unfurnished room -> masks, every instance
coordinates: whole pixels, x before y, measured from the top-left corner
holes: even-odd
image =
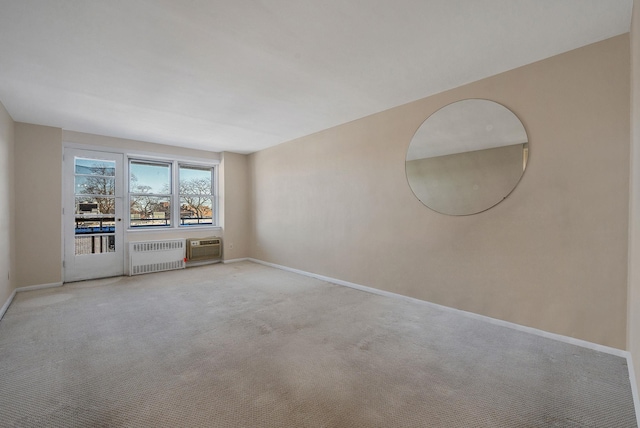
[[[338,1],[0,0],[0,427],[638,427],[640,364],[640,2],[636,0],[344,0]]]

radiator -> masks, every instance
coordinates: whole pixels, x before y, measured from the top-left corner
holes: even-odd
[[[185,239],[174,239],[172,240],[146,241],[144,242],[129,242],[129,274],[134,275],[155,272],[177,269],[183,269],[185,266]]]

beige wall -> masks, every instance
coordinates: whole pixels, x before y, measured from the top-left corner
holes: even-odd
[[[631,33],[631,158],[630,204],[629,241],[629,285],[628,306],[629,310],[628,321],[628,349],[632,354],[637,384],[640,384],[640,0],[634,0]]]
[[[221,221],[224,230],[223,255],[224,260],[231,260],[248,257],[249,251],[249,235],[251,215],[250,208],[248,156],[224,151],[222,155],[221,172],[221,191],[224,195],[221,199],[221,212],[223,217]]]
[[[221,159],[220,153],[215,152],[184,148],[147,142],[90,134],[64,130],[63,133],[63,142],[70,143],[111,148],[115,148],[127,151],[149,152],[164,155],[171,155],[198,158],[198,159],[217,160]]]
[[[16,272],[16,282],[18,287],[58,283],[62,281],[62,236],[61,232],[62,210],[62,129],[21,123],[15,123],[15,190],[16,234],[15,253],[17,261]]]
[[[15,287],[15,259],[13,250],[15,243],[14,178],[14,121],[0,102],[0,307],[3,306],[12,293]]]
[[[508,321],[619,348],[626,346],[627,243],[629,168],[629,36],[624,35],[585,47],[250,155],[253,222],[251,256],[258,259],[422,299]],[[443,216],[426,208],[414,197],[406,182],[404,163],[408,144],[420,124],[440,107],[464,98],[486,98],[507,106],[523,121],[530,140],[530,161],[521,183],[504,202],[481,214],[462,217]]]

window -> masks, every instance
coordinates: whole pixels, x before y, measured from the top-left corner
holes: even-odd
[[[181,225],[186,226],[204,224],[213,224],[213,168],[207,167],[183,165],[179,165],[179,187],[180,209],[180,217]]]
[[[129,159],[129,197],[130,213],[129,224],[130,228],[161,228],[207,226],[215,225],[216,215],[215,208],[216,202],[214,181],[215,173],[215,166],[189,164],[176,161],[163,161],[136,159]],[[172,219],[179,219],[179,221],[172,222]]]
[[[129,193],[130,201],[130,227],[136,227],[144,226],[163,227],[171,226],[171,164],[134,160],[130,160]]]
[[[74,157],[75,239],[75,255],[81,255],[111,252],[115,252],[115,215],[116,161],[89,159],[78,157]]]

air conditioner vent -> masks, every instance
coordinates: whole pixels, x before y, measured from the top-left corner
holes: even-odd
[[[221,260],[222,246],[222,242],[221,238],[215,237],[211,237],[209,238],[193,238],[187,239],[187,257],[188,261]]]

